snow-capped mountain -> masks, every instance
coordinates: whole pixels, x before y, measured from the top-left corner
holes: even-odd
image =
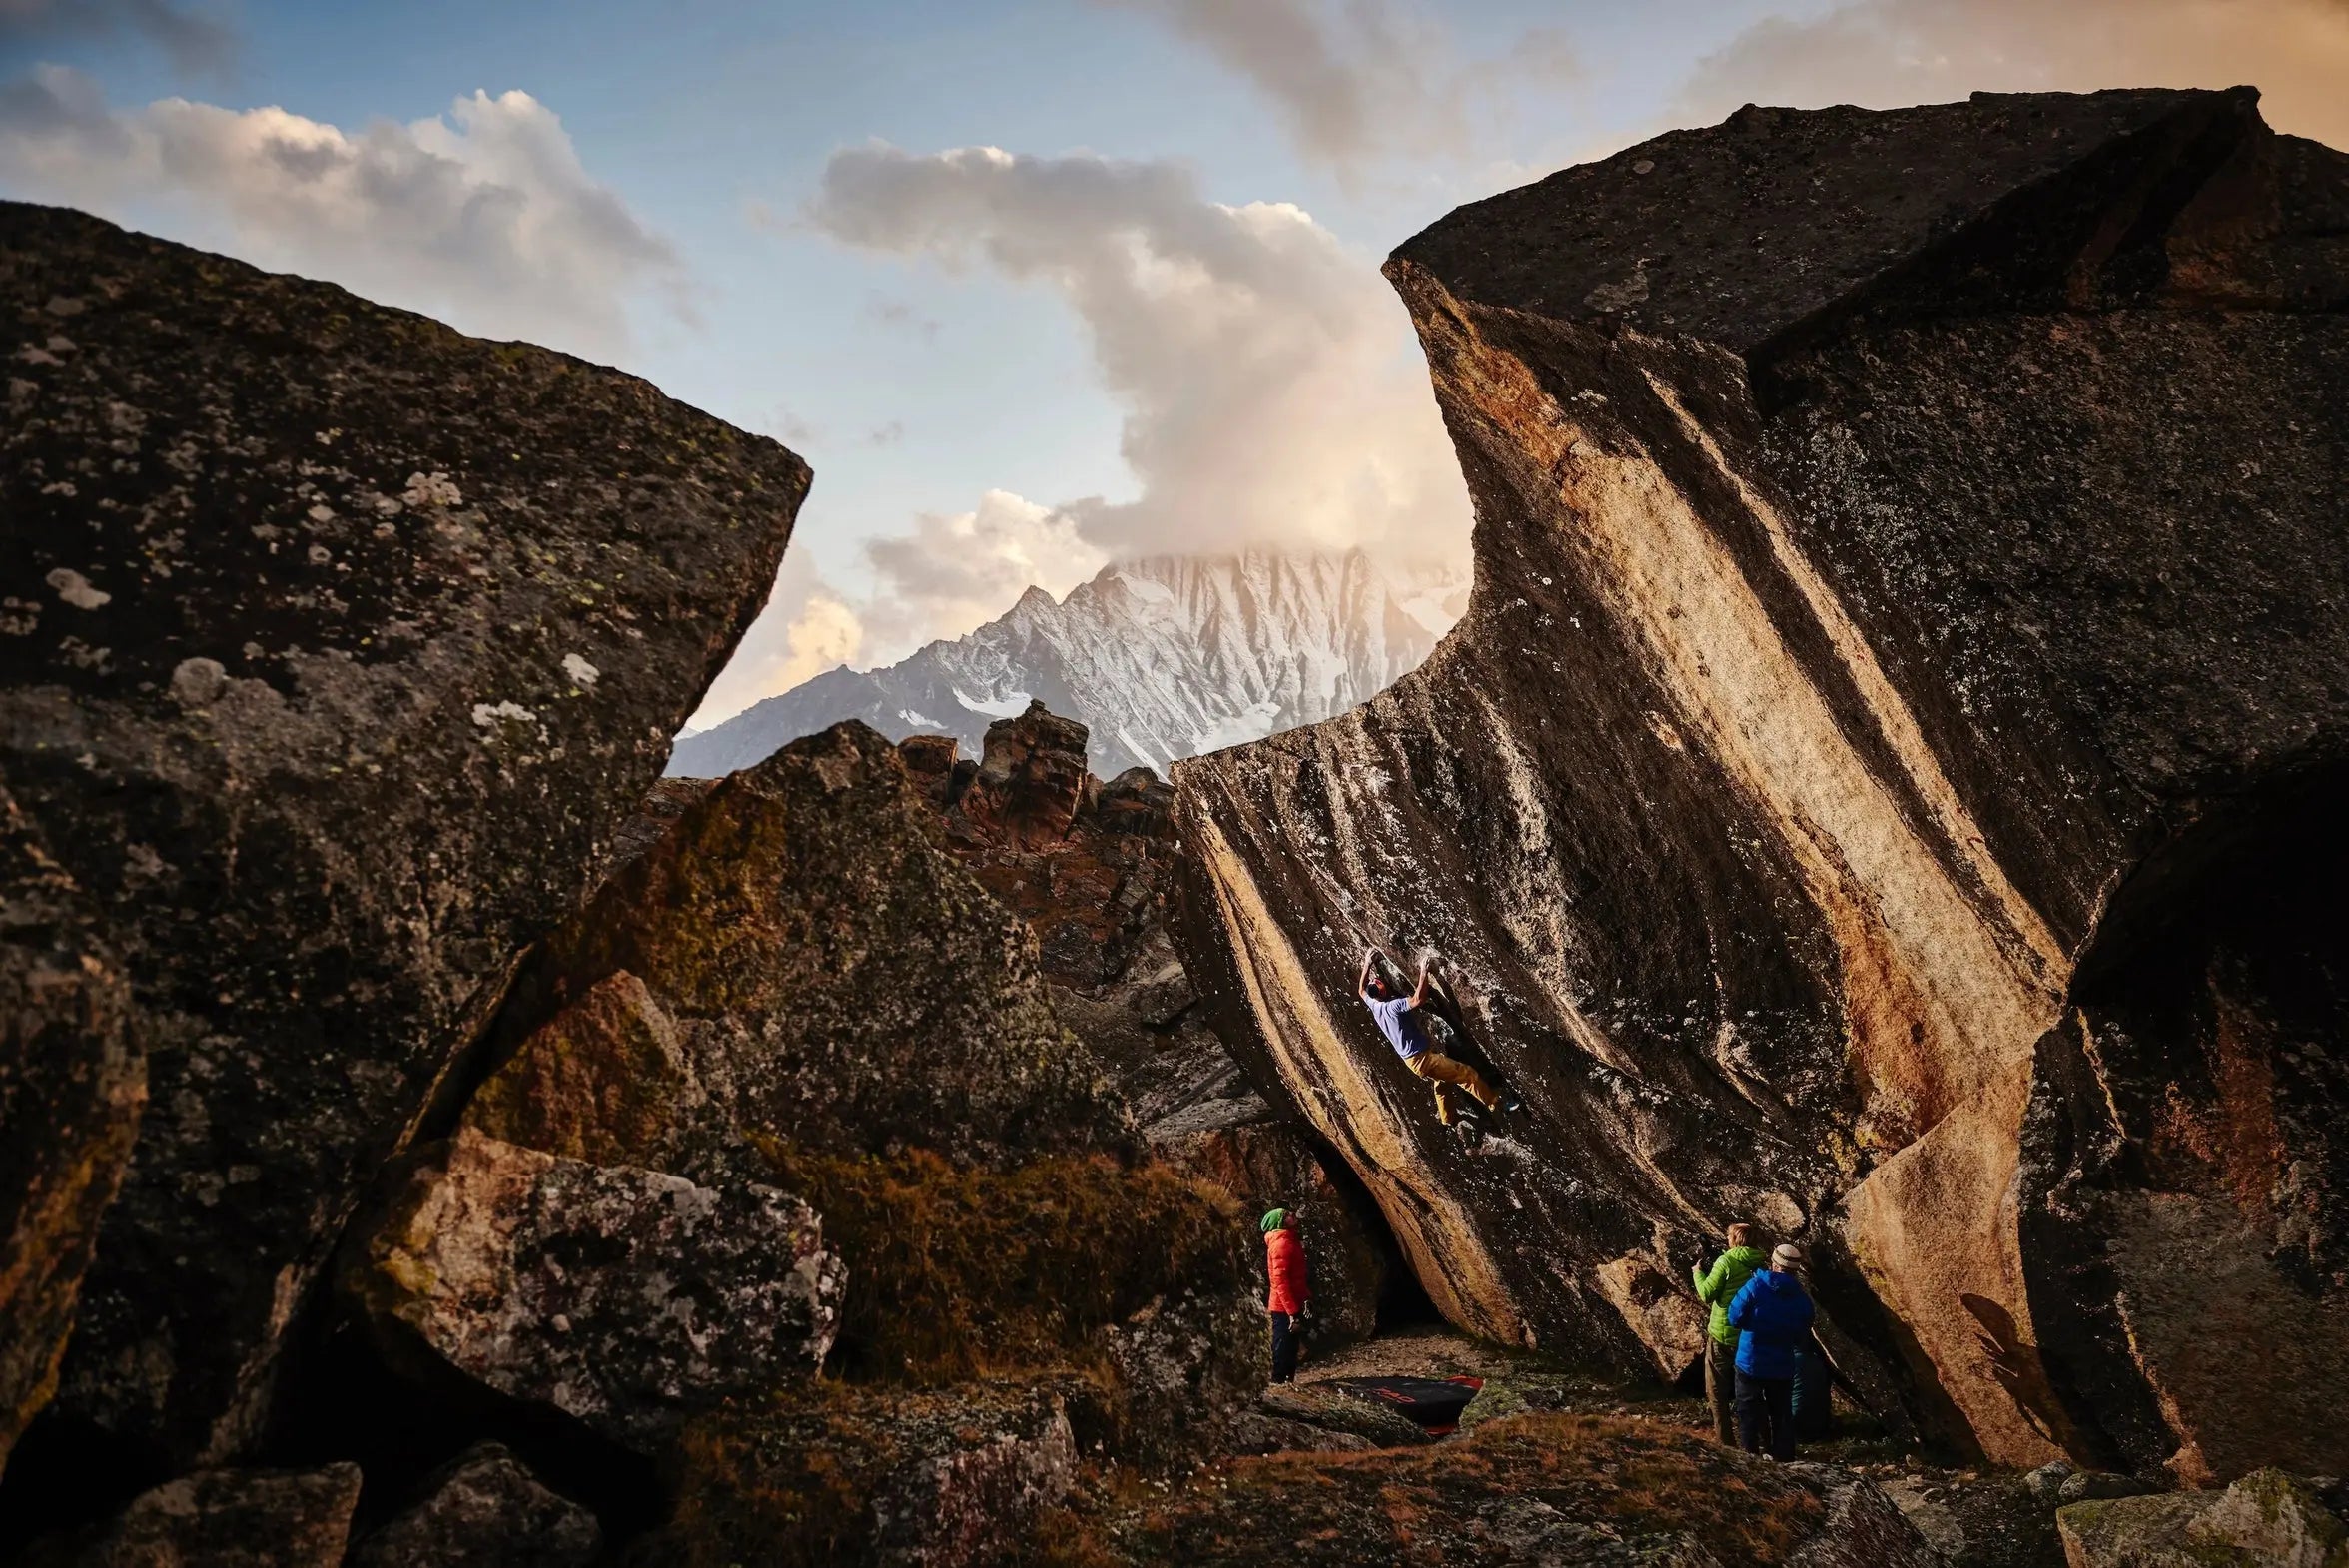
[[[990,722],[1023,712],[1032,698],[1090,725],[1092,770],[1105,778],[1139,764],[1165,775],[1172,761],[1334,716],[1364,701],[1423,660],[1465,602],[1465,580],[1446,577],[1389,578],[1360,551],[1305,554],[1261,550],[1222,556],[1164,556],[1114,564],[1058,601],[1033,586],[1007,614],[956,640],[934,642],[897,664],[865,673],[838,667],[676,744],[669,773],[716,777],[756,763],[789,741],[853,717],[895,738],[918,732],[952,732],[975,757]]]

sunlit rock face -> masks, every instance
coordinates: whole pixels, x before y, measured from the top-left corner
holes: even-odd
[[[1231,1001],[1225,1032],[1356,1167],[1445,1315],[1481,1333],[1678,1372],[1689,1356],[1687,1268],[1733,1218],[1811,1242],[1834,1353],[1873,1400],[2011,1463],[2072,1456],[2224,1476],[2263,1462],[2337,1471],[2349,1438],[2307,1410],[2349,1391],[2339,1179],[2344,926],[2338,912],[2349,657],[2349,156],[2269,131],[2240,91],[1997,97],[1890,113],[1749,110],[1457,211],[1400,249],[1386,269],[1413,315],[1478,509],[1476,590],[1467,618],[1421,670],[1347,717],[1178,765],[1187,953],[1201,988]],[[1363,945],[1378,939],[1449,961],[1476,1044],[1530,1102],[1516,1138],[1472,1154],[1449,1139],[1351,995]]]
[[[109,1184],[123,1139],[96,1127],[91,1103],[123,1105],[142,1053],[151,1095],[127,1176],[104,1219],[58,1378],[57,1416],[158,1473],[245,1456],[267,1419],[283,1347],[366,1183],[418,1127],[527,945],[576,907],[662,767],[671,735],[765,600],[810,473],[789,451],[670,400],[642,381],[524,345],[486,343],[325,285],[265,273],[65,211],[0,203],[0,353],[8,357],[0,461],[0,771],[27,828],[95,916],[110,968],[131,980],[119,1073],[102,1042],[94,1077],[54,1073],[91,1160],[49,1184],[57,1220]],[[24,1365],[38,1363],[52,1291],[9,1299],[0,1327],[11,1425]],[[44,1269],[69,1254],[52,1223]],[[44,1008],[78,1005],[49,983]]]

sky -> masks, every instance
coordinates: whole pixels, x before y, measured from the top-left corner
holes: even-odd
[[[486,337],[524,339],[615,366],[807,456],[817,475],[769,606],[695,720],[705,725],[840,661],[864,668],[992,619],[1033,583],[1061,595],[1112,560],[1159,552],[1359,545],[1401,566],[1464,559],[1469,508],[1403,312],[1375,269],[1390,249],[1453,207],[1749,102],[1891,106],[1989,91],[2258,84],[2272,125],[2349,148],[2349,0],[0,0],[0,195],[77,206],[152,233],[339,284]]]

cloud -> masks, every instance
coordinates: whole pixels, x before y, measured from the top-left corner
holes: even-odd
[[[139,38],[161,49],[177,71],[185,75],[224,75],[237,54],[237,36],[225,23],[203,12],[162,0],[0,0],[0,59],[14,53],[22,46],[80,37],[108,38],[125,35]]]
[[[868,541],[865,552],[881,587],[861,614],[877,646],[902,652],[933,639],[958,637],[1004,613],[1032,585],[1060,597],[1108,564],[1107,553],[1083,537],[1074,514],[1001,490],[988,490],[973,511],[955,514],[921,513],[911,534]]]
[[[811,226],[849,245],[959,270],[980,268],[1058,293],[1087,327],[1101,380],[1126,409],[1121,449],[1142,490],[1133,501],[1071,500],[1061,506],[1078,540],[1103,556],[1228,549],[1254,544],[1324,547],[1364,544],[1419,558],[1456,556],[1464,551],[1469,507],[1402,310],[1375,271],[1294,205],[1257,203],[1234,208],[1205,200],[1188,170],[1169,163],[1125,163],[1087,156],[1039,159],[978,147],[922,156],[874,145],[834,154],[806,216]]]
[[[1250,83],[1271,102],[1303,156],[1348,174],[1377,157],[1465,156],[1471,148],[1474,111],[1500,102],[1517,86],[1572,81],[1582,70],[1563,34],[1551,28],[1529,31],[1506,56],[1462,64],[1447,29],[1424,9],[1401,0],[1096,0],[1097,4],[1147,13]]]
[[[0,184],[12,193],[70,204],[232,253],[259,265],[329,279],[377,300],[440,316],[462,330],[612,357],[627,348],[629,306],[647,291],[684,310],[684,272],[676,253],[585,171],[557,115],[524,92],[459,97],[445,116],[349,132],[272,107],[239,111],[173,98],[128,111],[111,107],[91,78],[48,65],[0,89]]]
[[[799,415],[788,404],[776,406],[758,427],[802,455],[826,443],[821,427]]]
[[[935,342],[943,324],[924,314],[909,302],[895,299],[877,293],[868,297],[864,313],[867,319],[882,326],[907,332],[927,342]]]
[[[786,691],[831,668],[857,660],[867,641],[859,613],[820,576],[804,548],[789,549],[766,607],[710,689],[690,723],[704,729],[767,696]]]
[[[1972,91],[2086,90],[2106,87],[2255,85],[2262,88],[2264,115],[2275,127],[2349,149],[2349,3],[2340,0],[1852,0],[1810,20],[1766,19],[1701,64],[1682,97],[1689,110],[1707,119],[1749,101],[1808,107],[1847,101],[1877,108],[1959,98]]]

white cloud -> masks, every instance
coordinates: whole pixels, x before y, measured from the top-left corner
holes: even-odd
[[[1003,490],[989,490],[972,512],[920,515],[911,534],[870,540],[865,550],[882,588],[862,615],[879,646],[899,654],[932,639],[958,637],[1005,612],[1029,586],[1040,586],[1059,598],[1107,565],[1108,555],[1081,535],[1075,516]]]
[[[1351,175],[1372,158],[1466,157],[1479,111],[1505,110],[1508,91],[1520,85],[1554,85],[1580,77],[1580,66],[1561,33],[1547,28],[1528,32],[1505,57],[1461,63],[1448,30],[1428,9],[1405,0],[1095,0],[1099,4],[1149,14],[1252,84],[1275,107],[1302,155]]]
[[[1188,170],[1169,163],[1124,163],[1086,156],[1038,159],[980,147],[923,156],[875,145],[833,155],[807,221],[846,244],[959,269],[976,265],[1059,294],[1087,326],[1102,381],[1126,408],[1121,451],[1142,486],[1134,501],[1074,500],[1061,505],[1081,541],[1106,556],[1228,549],[1256,543],[1327,548],[1364,543],[1398,556],[1449,557],[1464,552],[1469,508],[1403,310],[1376,272],[1294,205],[1258,203],[1235,208],[1204,200]]]
[[[783,692],[833,667],[857,661],[867,642],[861,617],[818,573],[805,549],[789,549],[766,607],[710,689],[690,724],[704,729],[767,696]]]
[[[2276,128],[2349,149],[2349,5],[2338,0],[1852,0],[1807,21],[1768,18],[1701,64],[1682,99],[1693,115],[1708,119],[1748,101],[1808,107],[1841,102],[1883,107],[1959,98],[1972,91],[2088,90],[2107,87],[2256,85],[2263,90],[2263,114]]]
[[[0,184],[12,193],[69,204],[240,256],[261,266],[325,278],[371,298],[438,316],[463,330],[611,357],[626,349],[629,306],[651,290],[681,310],[683,269],[673,249],[585,171],[557,115],[523,92],[457,98],[446,116],[350,132],[273,107],[237,111],[175,98],[128,110],[113,109],[90,78],[60,67],[44,67],[0,89]]]
[[[38,44],[62,38],[136,36],[162,49],[176,70],[184,74],[221,74],[228,69],[237,51],[234,30],[207,12],[162,0],[0,0],[0,47],[19,43]]]

